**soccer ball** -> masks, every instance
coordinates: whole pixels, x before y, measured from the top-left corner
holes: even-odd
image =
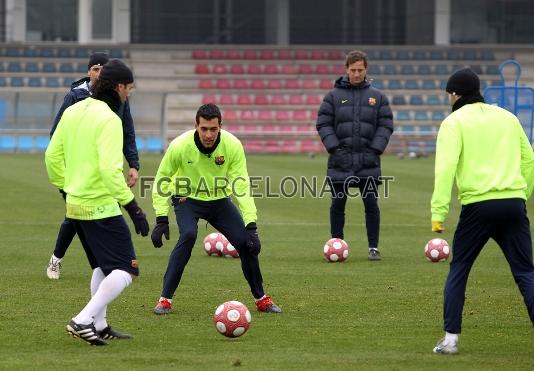
[[[427,260],[431,262],[440,262],[445,261],[449,258],[450,249],[448,243],[444,239],[438,238],[431,239],[425,246],[424,251]]]
[[[341,262],[346,260],[349,254],[349,249],[348,245],[344,240],[337,238],[332,238],[325,243],[323,251],[324,251],[324,256],[327,261],[332,262]]]
[[[218,332],[227,337],[234,338],[243,335],[249,328],[251,321],[251,314],[247,307],[239,301],[228,301],[218,306],[213,317],[213,321]]]
[[[238,252],[232,244],[231,244],[227,239],[226,244],[223,245],[221,252],[222,256],[229,258],[237,258],[239,257],[239,253]]]
[[[228,241],[225,236],[220,233],[211,233],[204,238],[204,249],[206,253],[210,256],[222,256],[222,250],[224,246],[228,244]]]

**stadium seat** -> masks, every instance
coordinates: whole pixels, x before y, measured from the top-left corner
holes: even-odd
[[[332,74],[337,75],[342,75],[346,74],[346,67],[343,65],[334,65],[332,68]]]
[[[389,50],[383,50],[379,52],[379,59],[382,60],[393,60],[394,58],[393,52]]]
[[[428,52],[426,51],[421,50],[417,50],[413,52],[413,59],[416,60],[427,60],[428,58]]]
[[[427,97],[426,104],[434,106],[441,105],[442,105],[442,102],[439,96],[435,95],[430,95]]]
[[[479,65],[470,65],[470,67],[475,73],[479,75],[483,73],[482,67]]]
[[[257,52],[254,50],[245,50],[243,55],[243,59],[252,60],[256,60],[257,58]]]
[[[220,94],[218,102],[223,105],[233,105],[234,103],[234,98],[232,94]]]
[[[317,64],[315,68],[315,73],[320,75],[329,74],[331,73],[330,67],[329,65],[321,64]]]
[[[320,105],[322,102],[322,97],[320,97],[317,95],[307,95],[305,99],[305,104],[308,105],[315,105],[313,106]]]
[[[259,59],[264,60],[271,60],[275,59],[273,50],[261,50],[259,53]]]
[[[204,64],[197,64],[195,67],[195,74],[207,74],[209,73],[209,69],[208,65]]]
[[[289,96],[289,102],[287,102],[291,105],[302,105],[304,104],[304,100],[301,94],[293,94]]]
[[[321,80],[320,83],[319,88],[322,90],[329,90],[334,88],[334,81],[332,80]]]
[[[412,105],[423,105],[423,100],[421,96],[419,95],[414,95],[410,96],[409,104]]]
[[[24,71],[30,73],[38,73],[39,71],[39,67],[37,63],[35,62],[27,62],[25,65]]]
[[[19,136],[17,139],[16,146],[16,150],[18,151],[25,152],[29,152],[34,150],[34,148],[33,137],[29,136]]]
[[[232,87],[230,81],[226,79],[218,79],[215,85],[217,89],[229,89]]]
[[[384,65],[383,70],[383,74],[388,75],[396,75],[397,73],[396,67],[395,65],[391,65],[387,64],[389,65]]]
[[[431,51],[430,54],[430,59],[433,60],[443,60],[445,59],[445,55],[443,51]]]
[[[9,62],[7,68],[7,72],[17,73],[22,72],[22,66],[20,62],[16,62],[12,61],[13,62]]]
[[[496,75],[500,74],[498,66],[492,65],[488,65],[490,66],[486,66],[486,74],[491,75]]]
[[[372,75],[380,75],[381,73],[380,67],[377,65],[372,65],[368,67],[368,73]]]
[[[402,121],[407,121],[411,120],[411,117],[409,112],[405,111],[398,111],[396,117],[397,120]]]
[[[285,80],[285,88],[288,89],[300,89],[300,81],[295,79],[287,79],[289,80]]]
[[[385,89],[385,85],[383,80],[379,80],[373,79],[371,81],[371,85],[375,88],[381,90]],[[330,81],[330,89],[333,88],[333,85]]]
[[[292,113],[292,119],[295,121],[301,121],[308,120],[308,111],[302,110],[293,110]]]
[[[415,70],[413,65],[402,65],[401,68],[401,74],[406,75],[411,75],[415,74]]]
[[[307,60],[309,59],[309,54],[307,50],[298,49],[294,51],[294,59]]]
[[[192,54],[192,58],[195,59],[207,59],[207,55],[206,51],[202,50],[193,50]]]
[[[313,80],[307,79],[302,81],[302,85],[301,88],[304,89],[316,89],[318,86],[318,82],[317,80]]]
[[[286,139],[281,141],[281,145],[280,152],[287,153],[299,153],[299,141],[291,139],[289,140]]]
[[[410,51],[402,50],[397,50],[395,57],[398,60],[410,60],[412,59]]]
[[[70,48],[59,48],[57,51],[57,57],[60,58],[72,58],[72,57],[74,54],[73,50]]]
[[[249,64],[247,67],[247,74],[255,75],[258,74],[262,74],[262,70],[260,65],[258,64]]]
[[[465,60],[469,60],[471,61],[479,59],[479,58],[476,51],[474,50],[465,50],[463,56]]]
[[[277,54],[277,58],[280,60],[288,60],[292,59],[292,54],[290,50],[289,50],[283,49],[285,50],[279,50]]]
[[[329,56],[327,51],[323,50],[312,50],[311,53],[311,59],[314,60],[327,60]]]
[[[290,115],[288,111],[282,110],[277,110],[275,114],[275,120],[278,121],[286,121],[286,122],[290,120]]]
[[[236,89],[240,90],[244,90],[249,88],[249,84],[248,80],[242,79],[238,79],[233,81],[233,88]],[[260,83],[264,84],[262,80],[253,80],[250,87],[254,89],[257,89],[258,84]]]
[[[120,59],[124,58],[124,54],[122,50],[123,49],[116,48],[112,48],[114,49],[110,49],[108,55],[109,53],[109,57],[115,59]]]
[[[78,47],[80,48],[75,48],[75,58],[80,59],[88,59],[90,55],[90,50],[86,49],[88,48]],[[86,69],[87,71],[87,68]]]
[[[245,70],[243,66],[244,65],[238,64],[234,64],[230,66],[230,74],[234,74],[239,75],[245,74]]]
[[[273,95],[271,98],[271,105],[286,105],[286,100],[284,96],[282,95]]]
[[[463,58],[463,54],[461,51],[457,50],[448,50],[447,53],[447,59],[450,60],[456,61],[458,60],[462,60]]]
[[[160,138],[156,137],[149,137],[146,141],[146,150],[150,152],[158,152],[158,153],[162,152],[163,148],[162,142]]]
[[[249,96],[251,95],[238,95],[236,100],[236,104],[241,105],[251,105],[252,103],[252,98]]]
[[[264,66],[263,73],[266,74],[274,75],[279,74],[279,70],[278,65],[272,64],[268,64]]]
[[[5,152],[10,152],[15,150],[16,146],[16,142],[14,137],[10,135],[0,135],[0,151]]]
[[[140,137],[136,137],[135,139],[136,145],[138,151],[141,152],[145,151],[146,146],[145,141],[144,139]]]
[[[56,54],[56,50],[53,48],[49,48],[48,47],[40,49],[40,53],[41,57],[50,58],[55,58]],[[85,57],[88,57],[88,54],[86,53]]]
[[[236,59],[241,59],[242,57],[241,51],[235,50],[227,50],[226,57],[227,59],[238,60]]]
[[[238,116],[237,111],[233,110],[224,110],[222,114],[225,120],[232,120],[234,121],[238,119]]]
[[[300,64],[298,67],[298,73],[304,75],[310,75],[314,73],[313,68],[311,65],[307,64]]]
[[[42,72],[47,73],[53,73],[57,72],[55,63],[48,62],[44,62],[42,66]]]
[[[6,55],[7,57],[11,57],[18,58],[22,56],[21,50],[19,48],[13,47],[8,47],[6,50]]]
[[[395,95],[392,97],[391,104],[394,105],[406,105],[406,101],[405,96],[401,95]]]
[[[88,65],[85,63],[78,63],[77,65],[76,72],[84,74],[87,74],[88,70]]]
[[[212,71],[210,71],[214,74],[227,74],[227,69],[226,65],[222,64],[216,64],[212,67]]]
[[[268,97],[265,95],[255,95],[254,98],[254,104],[257,105],[268,105],[269,103]]]
[[[7,82],[6,78],[2,76],[1,78],[0,76],[0,87],[4,87],[7,86]]]
[[[426,111],[415,111],[414,118],[417,121],[426,121],[429,119]]]
[[[209,58],[214,60],[218,60],[225,59],[225,52],[222,50],[216,50],[218,49],[209,51]]]
[[[54,77],[47,77],[45,80],[45,86],[49,88],[56,88],[60,87],[59,81],[58,78]]]
[[[404,81],[404,88],[410,90],[414,90],[419,89],[419,86],[417,80],[411,79]]]
[[[254,111],[250,110],[242,110],[240,114],[240,119],[246,121],[255,120],[255,116]]]
[[[74,67],[71,63],[61,63],[59,68],[59,72],[62,73],[73,73],[75,72]]]
[[[35,138],[35,149],[39,151],[43,151],[47,149],[49,143],[49,139],[50,140],[48,136],[39,136]]]
[[[250,88],[256,90],[262,90],[267,88],[271,88],[270,86],[266,86],[266,84],[265,80],[261,79],[253,79],[250,84]],[[277,80],[269,80],[269,84],[272,81],[279,81]]]
[[[10,82],[10,86],[15,87],[23,87],[24,85],[24,79],[21,77],[11,77]]]
[[[329,50],[328,53],[328,59],[331,60],[340,60],[344,58],[344,54],[342,51],[338,50]]]
[[[402,88],[402,84],[400,80],[394,79],[392,79],[388,81],[388,89],[393,90],[403,89]]]
[[[417,74],[424,75],[430,75],[432,74],[431,69],[432,68],[428,65],[419,65],[417,68]]]
[[[297,66],[289,64],[283,64],[281,68],[282,74],[287,75],[293,75],[299,73]]]
[[[41,78],[37,77],[29,77],[28,80],[28,86],[31,87],[41,87],[42,85]]]
[[[447,65],[441,64],[439,64],[434,66],[434,74],[439,75],[449,75],[449,69]]]
[[[486,51],[482,51],[480,55],[480,59],[486,61],[491,61],[495,60],[495,57],[493,52],[488,50],[484,50]]]
[[[202,89],[212,89],[214,86],[212,82],[212,80],[199,80],[199,88]]]
[[[434,121],[443,121],[445,119],[446,115],[443,111],[433,111],[432,114],[431,119]]]
[[[220,102],[217,99],[216,95],[212,94],[205,94],[207,95],[203,95],[201,102],[203,104],[214,103],[216,104]]]
[[[268,121],[272,120],[273,112],[270,110],[260,110],[258,113],[258,120],[267,121]]]

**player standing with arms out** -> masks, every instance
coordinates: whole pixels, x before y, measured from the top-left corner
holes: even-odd
[[[179,239],[170,256],[167,269],[164,276],[162,293],[154,312],[159,315],[168,314],[172,306],[172,298],[178,286],[196,240],[199,218],[204,219],[225,236],[234,247],[238,250],[243,273],[249,285],[258,310],[262,312],[280,313],[281,309],[273,303],[271,297],[265,295],[258,257],[261,247],[256,224],[257,217],[255,203],[250,194],[250,186],[244,150],[240,141],[229,132],[221,130],[222,117],[219,108],[213,104],[205,104],[197,110],[195,129],[182,134],[171,142],[160,164],[156,177],[152,194],[156,217],[156,225],[151,236],[154,246],[158,248],[162,246],[162,235],[169,239],[168,200],[171,197],[180,233]],[[235,206],[229,196],[233,193],[239,207]]]
[[[534,325],[534,273],[531,232],[525,202],[530,197],[534,184],[534,152],[517,117],[504,109],[484,103],[484,99],[480,94],[480,82],[478,77],[469,67],[457,71],[450,77],[446,86],[453,112],[443,121],[438,132],[435,163],[435,183],[431,203],[432,231],[440,233],[444,230],[443,223],[449,211],[452,186],[455,179],[462,208],[452,245],[453,257],[444,290],[444,323],[445,337],[433,348],[434,353],[453,354],[458,352],[458,340],[461,329],[466,286],[470,271],[479,253],[491,237],[499,245],[509,264],[515,281],[523,297],[531,320]]]
[[[93,95],[70,107],[64,112],[45,154],[46,167],[51,183],[66,192],[66,216],[74,225],[82,241],[93,272],[90,284],[92,298],[88,303],[66,326],[67,332],[86,341],[92,345],[107,345],[106,338],[129,338],[130,336],[114,330],[108,325],[106,316],[107,306],[131,283],[133,278],[139,274],[138,265],[129,229],[122,215],[119,204],[123,206],[131,217],[137,233],[147,237],[149,228],[145,215],[136,202],[132,192],[124,180],[122,151],[123,137],[122,123],[115,112],[126,100],[133,87],[133,74],[125,64],[117,60],[111,60],[103,66],[99,79],[92,88]]]

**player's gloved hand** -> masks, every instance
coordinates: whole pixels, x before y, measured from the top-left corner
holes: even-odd
[[[66,196],[67,196],[66,192],[62,189],[59,189],[59,192],[62,196],[64,200],[65,202],[66,200]]]
[[[261,249],[261,244],[257,231],[257,227],[255,222],[251,222],[245,227],[246,233],[246,245],[250,252],[252,254],[257,256],[260,253]]]
[[[135,199],[123,206],[128,213],[134,224],[136,233],[143,236],[147,236],[149,231],[149,225],[144,212],[138,205]]]
[[[444,230],[443,222],[437,221],[433,221],[431,222],[432,226],[432,232],[442,233]]]
[[[164,235],[168,241],[170,237],[168,217],[166,216],[158,216],[156,219],[156,224],[152,232],[151,237],[152,242],[155,248],[159,248],[163,246],[162,236]]]

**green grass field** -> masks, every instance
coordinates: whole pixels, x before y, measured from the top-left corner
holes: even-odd
[[[212,229],[199,222],[199,239],[174,300],[174,313],[165,317],[154,316],[151,311],[160,293],[163,274],[169,254],[178,236],[176,224],[172,224],[171,239],[160,249],[153,248],[149,238],[134,237],[142,275],[107,309],[110,324],[133,335],[131,341],[115,341],[108,347],[91,347],[66,335],[65,324],[87,303],[91,273],[77,238],[65,257],[61,280],[52,282],[44,273],[64,213],[63,200],[46,178],[43,155],[4,155],[0,156],[0,234],[0,369],[144,370],[149,369],[213,370],[304,370],[505,369],[534,369],[534,333],[521,297],[502,254],[494,243],[488,244],[473,268],[468,287],[459,356],[437,356],[430,351],[442,334],[442,290],[448,267],[448,263],[428,263],[423,256],[423,246],[431,238],[429,206],[433,182],[433,159],[403,160],[387,155],[383,160],[383,174],[395,176],[389,198],[380,200],[382,215],[381,240],[382,262],[368,262],[362,201],[349,199],[345,235],[350,247],[350,257],[345,263],[327,263],[322,256],[322,246],[329,237],[328,199],[257,199],[259,231],[263,246],[261,260],[266,290],[285,311],[282,315],[259,314],[255,310],[253,301],[237,260],[207,257],[199,241]],[[248,156],[250,175],[271,175],[275,181],[286,175],[323,176],[326,164],[325,156]],[[217,334],[211,316],[219,304],[228,300],[240,300],[252,310],[252,325],[245,335],[234,341]],[[443,238],[451,242],[459,208],[454,200]],[[142,156],[142,175],[154,175],[160,156]],[[139,199],[153,226],[154,217],[150,199]]]

